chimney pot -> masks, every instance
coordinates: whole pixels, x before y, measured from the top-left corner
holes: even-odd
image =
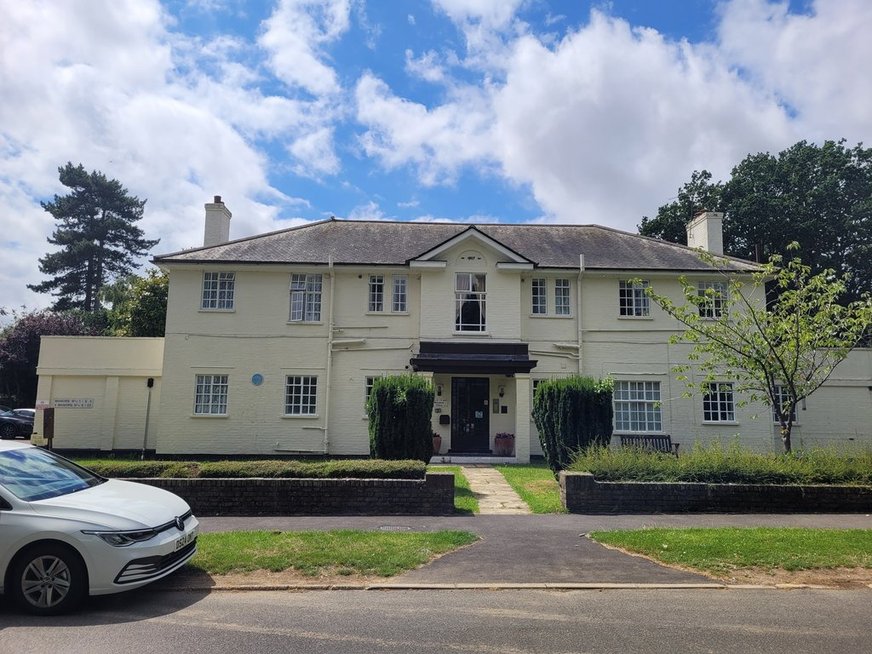
[[[214,203],[217,204],[221,204],[222,202],[221,196],[219,195],[215,195],[214,198]]]

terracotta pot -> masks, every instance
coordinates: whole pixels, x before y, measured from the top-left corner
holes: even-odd
[[[433,455],[439,454],[441,447],[442,443],[442,439],[441,435],[433,435]]]

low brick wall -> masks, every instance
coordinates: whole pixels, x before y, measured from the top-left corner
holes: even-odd
[[[187,501],[196,516],[317,515],[446,515],[454,512],[454,479],[451,473],[427,473],[425,479],[313,479],[245,478],[222,479],[204,478],[163,478],[129,479],[173,492]]]
[[[590,473],[560,472],[560,492],[563,505],[570,513],[591,514],[614,514],[683,513],[688,512],[713,513],[872,513],[872,487],[811,485],[807,486],[640,482],[597,482]]]

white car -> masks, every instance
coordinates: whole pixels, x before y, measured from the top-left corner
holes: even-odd
[[[194,556],[199,523],[184,500],[169,492],[142,484],[103,478],[47,450],[23,443],[4,441],[0,443],[0,590],[24,610],[36,614],[54,614],[72,610],[85,596],[114,593],[136,588],[171,574]]]

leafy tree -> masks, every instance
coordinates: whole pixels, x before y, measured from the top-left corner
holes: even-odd
[[[112,297],[112,306],[110,317],[113,334],[119,336],[147,336],[151,337],[164,336],[168,295],[168,276],[152,268],[145,277],[131,276],[104,288],[104,292],[111,287],[111,293],[103,293],[103,298]]]
[[[93,312],[101,308],[99,297],[100,290],[107,281],[131,273],[135,266],[135,259],[142,256],[159,241],[144,239],[142,230],[134,224],[142,218],[145,201],[129,195],[127,189],[114,179],[109,179],[99,171],[87,172],[81,164],[74,166],[69,162],[59,169],[59,180],[72,191],[64,196],[55,195],[53,202],[42,202],[42,207],[60,223],[47,242],[61,249],[47,254],[39,260],[40,271],[51,278],[35,285],[27,285],[30,289],[40,293],[50,292],[58,298],[53,307],[57,310],[77,308]]]
[[[568,466],[576,453],[592,446],[604,446],[609,444],[612,433],[613,412],[612,401],[612,380],[597,380],[590,377],[574,376],[566,378],[542,381],[538,384],[534,398],[532,414],[539,436],[546,462],[555,475]]]
[[[36,370],[38,361],[41,336],[54,335],[96,335],[100,329],[89,327],[77,312],[56,312],[47,310],[28,312],[7,311],[0,309],[0,315],[11,315],[14,321],[0,333],[0,395],[12,397],[18,406],[33,406],[36,400],[37,380]]]
[[[387,459],[417,459],[428,463],[433,453],[433,446],[431,420],[434,398],[433,386],[425,378],[413,375],[399,375],[378,378],[374,382],[367,404],[371,454],[374,458]]]
[[[749,155],[733,169],[729,181],[713,183],[708,171],[694,172],[690,181],[681,188],[676,201],[660,207],[655,219],[643,218],[639,228],[641,234],[680,243],[686,243],[685,224],[702,209],[724,211],[724,253],[746,259],[766,261],[774,253],[789,259],[788,244],[797,241],[804,262],[816,273],[831,268],[845,279],[844,302],[858,300],[872,285],[872,149],[856,146],[848,149],[843,141],[827,141],[821,146],[801,141],[775,156],[768,153]]]
[[[785,264],[780,254],[773,256],[746,280],[725,274],[723,288],[710,287],[701,292],[698,285],[681,278],[685,302],[680,306],[650,286],[645,292],[666,312],[685,325],[685,332],[673,337],[673,342],[685,341],[694,345],[688,358],[693,363],[674,367],[690,389],[706,393],[712,382],[725,379],[736,380],[736,392],[744,394],[743,404],[762,400],[775,409],[785,452],[791,452],[791,437],[796,405],[826,382],[835,368],[857,344],[872,321],[872,300],[867,296],[846,306],[838,303],[845,290],[845,282],[830,269],[812,275],[811,268],[795,257]],[[775,283],[778,297],[766,307],[766,283]],[[702,378],[690,379],[686,374],[695,363],[703,374]],[[703,252],[702,258],[716,268],[724,261]]]

